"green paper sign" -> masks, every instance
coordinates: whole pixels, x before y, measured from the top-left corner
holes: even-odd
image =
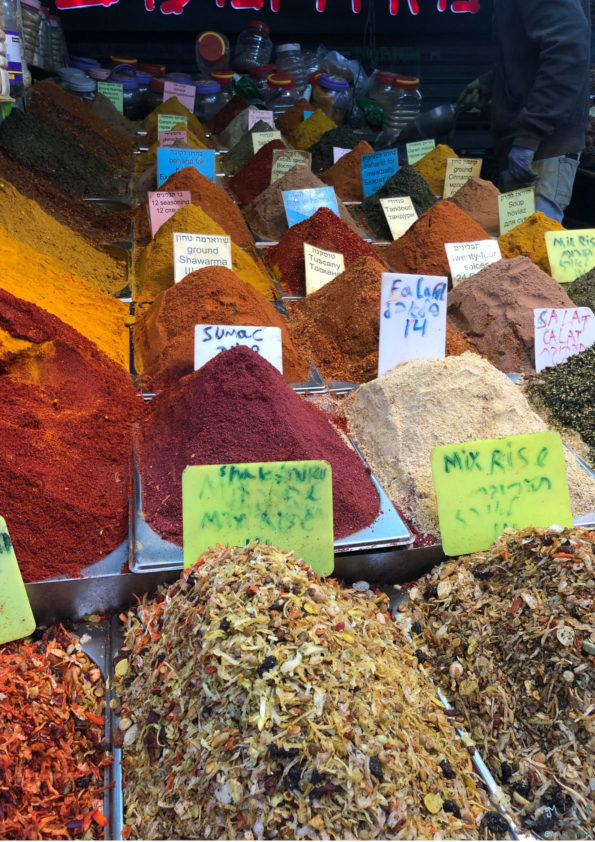
[[[181,116],[173,114],[157,114],[157,125],[158,133],[171,131],[176,125],[183,124],[187,129],[188,121],[187,116]]]
[[[552,277],[560,283],[568,283],[591,270],[595,265],[595,228],[589,229],[577,229],[565,231],[545,231],[545,239]]]
[[[107,98],[122,115],[123,113],[123,88],[122,84],[101,81],[97,81],[97,92]]]
[[[467,442],[437,447],[432,450],[431,461],[444,552],[448,555],[457,555],[486,550],[506,528],[546,527],[555,524],[571,528],[573,524],[561,437],[553,431],[501,438]]]
[[[187,466],[182,476],[184,567],[191,566],[208,548],[218,544],[244,546],[251,541],[275,545],[281,549],[294,551],[296,558],[302,558],[320,575],[331,575],[334,565],[332,479],[330,463],[320,460],[307,461],[248,463],[223,465]]]
[[[32,612],[5,520],[0,516],[0,644],[23,638],[32,633],[37,626]]]
[[[406,149],[408,164],[411,165],[419,160],[435,148],[435,139],[432,139],[408,143],[406,145]]]

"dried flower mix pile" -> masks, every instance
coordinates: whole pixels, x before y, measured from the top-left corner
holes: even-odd
[[[492,815],[483,791],[477,788],[469,754],[458,741],[452,725],[398,626],[391,621],[384,594],[341,589],[334,580],[321,581],[306,565],[272,546],[252,545],[246,548],[216,548],[206,553],[168,589],[161,587],[153,601],[146,597],[126,618],[124,644],[115,668],[122,705],[125,822],[128,838],[276,839],[477,838]]]
[[[496,779],[501,784],[526,828],[544,838],[593,838],[595,823],[593,812],[595,780],[595,533],[584,530],[507,530],[488,551],[443,564],[409,592],[410,602],[405,608],[422,667],[445,692]]]

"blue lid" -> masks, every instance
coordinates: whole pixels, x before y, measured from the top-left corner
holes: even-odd
[[[212,81],[206,80],[198,80],[196,83],[196,89],[198,94],[206,94],[217,93],[221,91],[221,87],[219,83],[213,80]]]
[[[184,84],[192,84],[192,80],[190,74],[183,73],[179,72],[172,72],[165,74],[162,78],[168,80],[175,81]]]
[[[136,70],[136,79],[140,84],[144,85],[148,85],[152,77],[152,74]]]
[[[316,83],[325,89],[337,91],[343,91],[348,89],[348,82],[341,77],[327,74],[321,74]]]
[[[100,67],[100,62],[94,59],[78,56],[70,56],[70,65],[73,67],[84,70],[92,68]]]
[[[122,74],[114,74],[109,80],[122,84],[123,90],[128,91],[137,90],[139,86],[138,80],[134,77],[126,76]]]

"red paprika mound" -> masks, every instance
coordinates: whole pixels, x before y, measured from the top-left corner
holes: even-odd
[[[279,372],[261,356],[247,347],[239,346],[224,352],[153,399],[149,415],[141,425],[140,454],[144,515],[151,527],[167,540],[182,545],[182,504],[181,477],[185,466],[252,462],[324,459],[332,465],[332,473],[335,539],[344,537],[372,523],[380,510],[378,495],[363,463],[341,438],[324,413],[288,387]]]
[[[271,184],[271,173],[274,149],[286,149],[285,144],[280,140],[275,139],[264,146],[242,167],[232,176],[226,178],[227,186],[239,202],[249,203]]]

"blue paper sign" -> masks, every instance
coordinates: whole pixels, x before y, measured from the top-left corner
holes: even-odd
[[[325,207],[330,209],[339,217],[337,201],[334,188],[330,187],[286,191],[282,193],[289,228],[290,227],[311,217],[319,208]]]
[[[361,156],[361,173],[364,199],[380,189],[398,170],[398,156],[396,148],[381,151]]]
[[[303,119],[305,120],[309,118],[309,117],[313,115],[314,111],[311,111],[307,110],[303,112]]]
[[[215,181],[215,151],[211,149],[189,149],[166,147],[159,147],[157,151],[157,183],[159,187],[173,174],[191,165],[210,181]]]

